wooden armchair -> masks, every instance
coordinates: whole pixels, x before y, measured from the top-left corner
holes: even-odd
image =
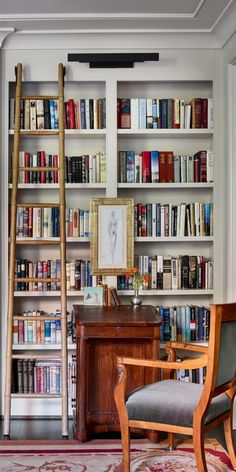
[[[140,428],[167,432],[172,445],[174,444],[174,434],[178,433],[193,436],[193,442],[198,472],[207,472],[204,448],[204,433],[224,422],[225,437],[229,455],[234,468],[236,468],[236,459],[232,433],[232,424],[233,402],[236,390],[236,304],[211,305],[209,347],[176,343],[169,343],[168,347],[169,355],[169,361],[160,361],[118,357],[117,364],[119,377],[114,394],[120,422],[124,463],[124,472],[130,472],[130,428]],[[163,369],[167,369],[167,375],[159,382],[143,386],[126,396],[127,372],[125,365],[135,365]],[[173,379],[173,372],[178,369],[196,369],[204,366],[208,367],[204,386],[198,384],[181,382]],[[180,362],[175,361],[175,348],[201,352],[201,356]]]

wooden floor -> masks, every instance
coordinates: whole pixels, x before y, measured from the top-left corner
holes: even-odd
[[[11,421],[11,440],[61,440],[61,421],[58,419],[39,418],[41,419],[15,419]],[[225,448],[225,446],[223,430],[220,426],[217,430],[213,430],[206,436],[217,439]],[[73,420],[69,420],[69,439],[74,439],[73,432]],[[3,420],[0,420],[0,440],[3,440]],[[119,437],[118,433],[108,434],[98,437],[103,437],[110,438]],[[236,429],[234,435],[235,441],[236,445]]]

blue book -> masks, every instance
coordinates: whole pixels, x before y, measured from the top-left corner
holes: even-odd
[[[54,100],[49,100],[50,115],[50,119],[51,129],[56,129],[55,116],[54,104]]]
[[[44,334],[45,342],[50,342],[51,340],[51,321],[49,320],[45,320],[44,325]]]
[[[151,182],[154,183],[158,183],[159,181],[159,162],[158,158],[159,156],[159,152],[157,151],[152,151],[150,152],[151,166]]]
[[[135,181],[135,155],[134,151],[127,151],[127,164],[126,171],[127,179],[127,183],[134,183]]]
[[[142,129],[146,129],[146,118],[147,114],[146,105],[146,99],[141,99],[140,97],[139,104],[139,128]]]
[[[159,238],[161,235],[161,207],[160,203],[156,203],[156,234]]]
[[[190,306],[186,305],[185,310],[185,341],[190,341],[191,339],[190,323],[191,315],[191,310]]]
[[[204,206],[204,218],[205,234],[206,236],[210,236],[210,216],[211,210],[210,203],[205,203]]]
[[[160,341],[162,342],[165,342],[165,323],[164,312],[164,308],[163,306],[159,306],[159,314],[161,321],[162,325],[161,323],[160,337]]]
[[[153,119],[152,126],[155,130],[156,129],[158,128],[158,123],[157,119],[158,121],[157,110],[157,99],[152,99],[152,115]]]

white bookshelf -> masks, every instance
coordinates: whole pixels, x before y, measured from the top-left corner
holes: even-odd
[[[151,65],[137,65],[134,70],[92,70],[79,64],[70,64],[65,81],[65,97],[70,98],[107,96],[107,130],[66,130],[66,155],[104,151],[107,156],[107,184],[66,184],[67,207],[89,209],[89,199],[93,197],[130,197],[145,203],[160,201],[168,203],[186,201],[214,201],[214,237],[154,238],[135,238],[135,252],[142,254],[179,254],[202,255],[214,259],[214,290],[142,290],[143,303],[162,304],[167,306],[176,304],[191,303],[208,305],[214,301],[222,301],[224,273],[221,245],[224,229],[221,225],[223,210],[221,191],[223,187],[223,176],[220,171],[221,148],[219,144],[220,138],[220,117],[218,89],[219,81],[213,70],[211,57],[206,61],[199,53],[198,59],[182,56],[176,61]],[[174,130],[170,129],[152,130],[116,130],[116,97],[150,97],[155,96],[162,97],[173,96],[190,99],[194,96],[213,96],[214,104],[214,130]],[[117,182],[117,153],[121,150],[133,150],[137,152],[154,149],[172,150],[181,153],[192,153],[208,148],[214,150],[215,166],[215,183],[123,184]],[[20,61],[29,68],[25,71],[25,79],[30,93],[39,92],[46,95],[51,91],[55,92],[57,63],[65,61],[65,54],[57,50],[53,56],[49,50],[45,54],[45,61],[47,65],[45,69],[23,50]],[[48,306],[58,308],[59,292],[23,292],[15,292],[17,313],[23,312],[25,303],[43,309]],[[19,184],[21,201],[54,201],[54,190],[59,189],[57,184]],[[21,139],[23,149],[35,152],[39,149],[44,149],[53,154],[58,137],[52,134],[46,142],[43,136],[25,135]],[[89,258],[89,238],[69,238],[67,249],[67,259]],[[57,258],[57,249],[52,246],[45,247],[26,245],[27,249],[19,244],[17,248],[19,255],[27,254],[29,259]],[[12,92],[14,77],[14,66],[19,60],[17,53],[6,60],[6,73],[5,116],[8,112],[8,97]],[[13,131],[5,128],[3,155],[7,156],[12,149]],[[68,308],[71,310],[73,303],[83,303],[83,291],[68,291]],[[40,415],[49,410],[43,399],[34,405],[31,401],[30,415]],[[8,235],[6,230],[3,243],[2,273],[7,273],[7,249]],[[8,183],[8,167],[6,160],[2,163],[5,193],[12,188]],[[18,402],[17,409],[13,408],[13,414],[28,414],[23,399]],[[128,303],[132,291],[118,291],[124,303]],[[7,302],[7,287],[3,290],[2,311],[5,317]],[[50,415],[57,414],[59,403],[51,401]],[[13,345],[15,350],[37,350],[33,346]],[[4,203],[4,225],[7,229],[8,199]],[[43,53],[39,50],[35,57],[43,57]],[[55,349],[48,345],[43,348],[40,344],[40,349]],[[3,350],[3,368],[5,368],[5,359]]]

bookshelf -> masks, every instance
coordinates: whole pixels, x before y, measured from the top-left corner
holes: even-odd
[[[135,253],[153,255],[157,254],[170,255],[201,255],[214,260],[214,284],[212,290],[143,290],[143,303],[170,305],[190,303],[208,305],[213,301],[222,300],[224,271],[219,249],[223,231],[220,224],[222,209],[219,190],[223,184],[218,165],[219,157],[218,146],[220,122],[215,112],[214,129],[156,129],[116,129],[116,97],[174,97],[185,98],[188,102],[193,96],[213,97],[215,111],[217,108],[217,80],[204,61],[198,60],[198,74],[190,72],[186,63],[181,58],[183,68],[177,67],[176,80],[173,79],[174,66],[162,66],[160,71],[157,66],[141,67],[136,71],[108,70],[110,71],[92,70],[76,64],[71,65],[65,81],[65,97],[77,99],[79,97],[92,98],[106,97],[107,105],[106,113],[107,123],[106,129],[98,130],[65,130],[66,155],[75,155],[80,152],[91,154],[100,151],[107,154],[107,183],[66,183],[67,207],[89,209],[89,199],[93,197],[131,197],[136,202],[148,203],[157,201],[165,203],[182,202],[214,202],[214,236],[204,237],[152,237],[146,238],[136,237],[135,242]],[[194,153],[201,149],[214,149],[215,175],[214,182],[198,183],[118,183],[118,151],[131,149],[138,153],[151,149],[172,150],[177,153]],[[42,310],[46,305],[49,311],[58,307],[58,292],[44,291],[46,292],[16,292],[17,299],[16,304],[19,313],[30,308],[35,302]],[[41,72],[37,67],[26,73],[26,81],[25,86],[27,93],[40,93],[44,94],[55,93],[56,87],[56,79],[49,70]],[[41,200],[42,196],[44,201],[54,202],[54,189],[58,189],[58,184],[38,184],[20,184],[19,189],[25,202]],[[46,144],[44,135],[22,136],[22,150],[29,150],[35,153],[40,149],[44,149],[51,153],[57,152],[55,135],[49,135]],[[23,245],[29,260],[34,257],[40,260],[56,258],[56,249],[52,244],[44,247],[43,257],[41,248],[26,240],[19,242],[18,255],[23,254]],[[89,257],[89,238],[68,238],[67,243],[67,256],[69,261]],[[68,291],[68,310],[75,303],[80,304],[83,300],[83,290]],[[8,61],[8,83],[7,98],[13,96],[13,78],[10,69],[11,61]],[[13,130],[6,130],[6,153],[11,153]],[[40,415],[44,414],[44,407],[41,402],[38,406],[30,405],[31,414]],[[128,303],[132,292],[123,290],[119,293],[124,303]],[[58,405],[54,402],[49,414],[57,414]],[[26,414],[26,406],[22,402],[21,412]],[[113,285],[116,279],[112,277],[107,280]],[[19,406],[13,410],[13,414],[19,413]],[[24,346],[26,350],[30,351],[30,346]],[[6,232],[5,247],[8,237]],[[58,60],[59,51],[55,56]],[[3,264],[7,265],[6,259]]]

